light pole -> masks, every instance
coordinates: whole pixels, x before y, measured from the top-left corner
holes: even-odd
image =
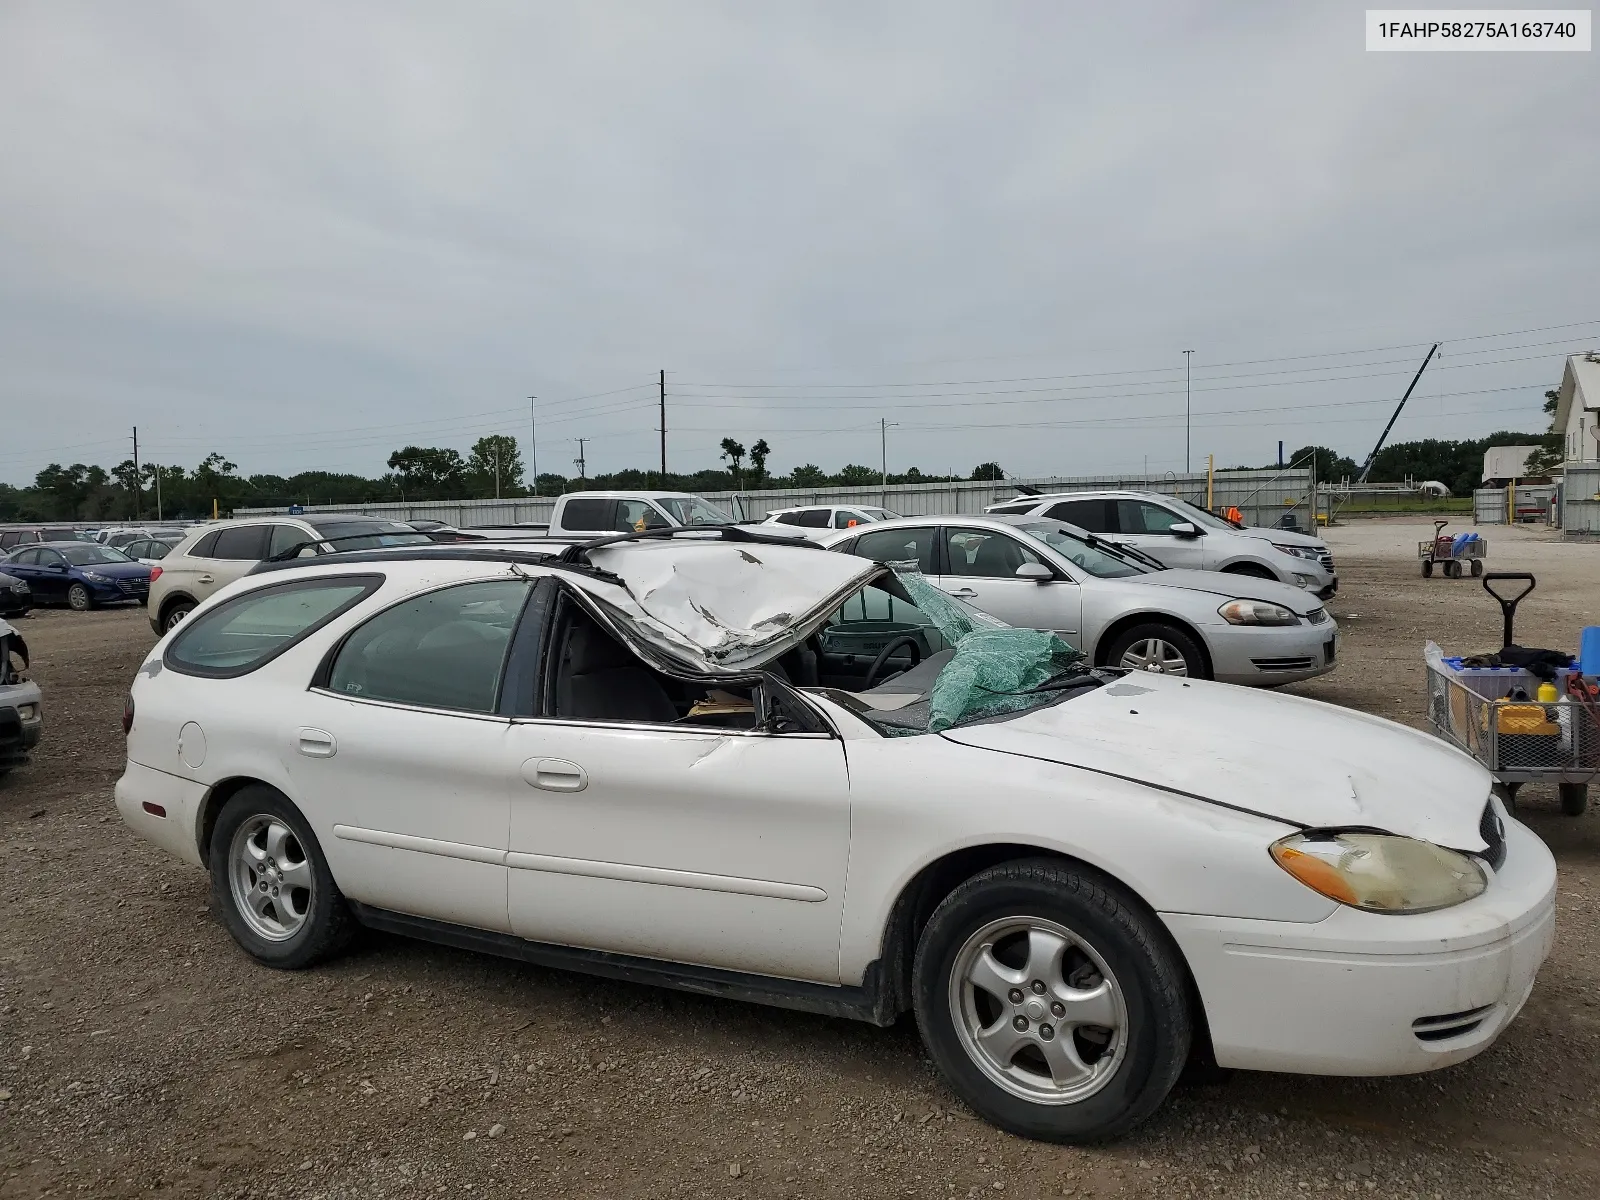
[[[898,425],[898,423],[887,423],[885,418],[880,417],[880,449],[881,453],[880,474],[881,478],[880,507],[887,507],[886,431],[890,425]]]
[[[530,394],[530,458],[532,469],[533,495],[537,496],[539,492],[536,447],[536,396]]]
[[[1194,351],[1186,349],[1183,353],[1185,357],[1185,474],[1189,473],[1190,469],[1190,369],[1191,357]]]

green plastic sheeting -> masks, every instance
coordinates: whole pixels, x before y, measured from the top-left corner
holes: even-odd
[[[1075,666],[1084,655],[1052,632],[1008,627],[982,613],[960,604],[927,581],[919,572],[896,569],[896,576],[912,600],[956,650],[954,655],[937,676],[931,693],[928,732],[937,732],[975,718],[1013,712],[1049,701],[1051,694],[1031,691]]]

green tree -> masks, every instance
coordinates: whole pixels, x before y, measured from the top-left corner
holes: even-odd
[[[969,478],[973,481],[998,481],[1005,479],[1005,473],[999,464],[995,462],[985,462],[976,467]]]
[[[466,488],[466,464],[459,452],[451,448],[407,446],[390,454],[387,464],[397,475],[397,482],[405,499],[463,499]]]
[[[856,464],[848,464],[833,478],[833,482],[841,486],[851,486],[858,487],[881,483],[881,475],[879,471],[873,468]]]
[[[753,469],[755,485],[759,486],[766,477],[766,463],[771,451],[767,441],[763,438],[756,441],[750,449],[750,457]]]
[[[1354,479],[1359,473],[1359,467],[1352,459],[1324,446],[1307,445],[1297,450],[1286,460],[1286,466],[1302,469],[1314,465],[1316,479],[1319,483],[1335,481],[1348,477]]]
[[[494,434],[480,438],[474,444],[468,457],[466,467],[469,485],[473,495],[483,497],[516,495],[521,493],[523,466],[516,438],[508,435]]]
[[[728,461],[735,479],[735,487],[742,487],[740,464],[746,453],[745,446],[730,437],[725,437],[721,442],[721,451],[719,456]]]
[[[81,462],[64,468],[60,463],[52,463],[36,474],[34,487],[46,496],[55,517],[68,520],[75,520],[92,489],[89,479],[89,468]]]
[[[790,473],[789,480],[792,486],[804,488],[818,488],[826,486],[829,481],[829,476],[818,466],[809,463],[797,467]]]

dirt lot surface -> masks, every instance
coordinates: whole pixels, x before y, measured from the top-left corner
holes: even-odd
[[[1221,1084],[1184,1083],[1147,1127],[1119,1145],[1089,1150],[1030,1144],[974,1121],[938,1082],[909,1022],[890,1030],[598,981],[373,934],[345,959],[301,974],[273,973],[244,958],[213,915],[203,874],[126,835],[110,804],[123,753],[119,720],[127,681],[153,641],[141,611],[51,612],[21,622],[46,699],[47,740],[33,763],[0,783],[0,1197],[518,1195],[619,1197],[1302,1196],[1600,1196],[1600,935],[1600,820],[1559,816],[1553,794],[1525,790],[1524,818],[1551,844],[1562,867],[1558,943],[1525,1011],[1497,1045],[1468,1064],[1428,1076],[1388,1080],[1336,1080],[1237,1073]],[[1331,605],[1344,634],[1340,670],[1294,691],[1417,725],[1423,720],[1421,644],[1427,636],[1456,651],[1498,646],[1499,612],[1472,580],[1420,579],[1413,548],[1427,526],[1371,522],[1332,530],[1344,589]],[[1519,531],[1489,530],[1495,568],[1535,570],[1540,582],[1518,625],[1523,644],[1571,646],[1581,625],[1600,622],[1600,548],[1553,544]],[[1323,770],[1317,746],[1284,747],[1285,772]]]

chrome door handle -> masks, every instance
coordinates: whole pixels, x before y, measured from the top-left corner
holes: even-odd
[[[587,774],[578,764],[565,760],[549,758],[527,759],[522,766],[521,775],[529,785],[542,790],[557,792],[579,792],[585,789],[589,782]]]
[[[964,588],[959,590],[949,592],[948,594],[955,598],[968,599],[976,598],[978,594],[975,590],[968,588]]]
[[[209,574],[204,574],[199,576],[197,582],[203,584],[210,584],[214,582],[213,576]]]
[[[304,756],[316,758],[332,758],[336,752],[336,740],[332,734],[324,730],[313,728],[301,728],[298,732],[298,750]]]

